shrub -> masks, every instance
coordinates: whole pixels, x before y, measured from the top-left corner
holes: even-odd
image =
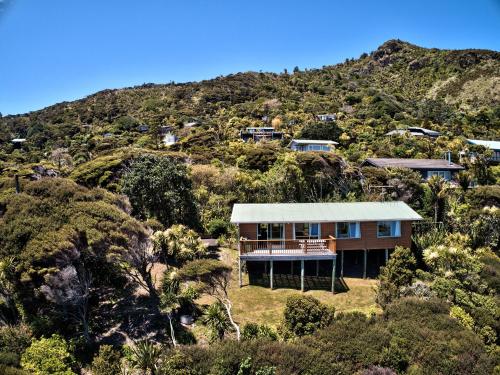
[[[377,292],[377,301],[383,308],[394,299],[400,296],[400,291],[402,287],[410,285],[414,279],[416,262],[415,258],[409,249],[398,246],[385,266],[381,268],[379,279],[380,283]]]
[[[15,367],[19,366],[19,359],[20,359],[18,354],[10,352],[0,352],[0,364],[8,366],[12,366]]]
[[[26,325],[23,324],[15,326],[6,326],[0,327],[0,351],[14,353],[20,356],[31,343],[32,334],[30,328]]]
[[[99,352],[94,358],[91,366],[93,375],[112,375],[119,374],[121,370],[120,357],[121,357],[119,352],[113,349],[113,347],[108,345],[103,345],[99,347]]]
[[[49,338],[34,339],[21,358],[21,364],[22,368],[31,372],[37,375],[72,375],[75,373],[71,370],[71,366],[75,363],[73,357],[65,340],[59,336],[54,334]]]
[[[289,335],[296,336],[302,336],[311,334],[319,328],[323,328],[330,324],[334,317],[334,308],[321,303],[319,300],[311,296],[292,296],[287,299],[282,322],[280,329],[285,337]]]
[[[221,219],[214,219],[209,222],[207,226],[207,230],[208,234],[214,238],[218,238],[222,235],[226,235],[228,233],[229,229],[229,225],[225,220]]]
[[[241,335],[242,339],[247,340],[257,339],[261,338],[262,339],[277,340],[278,337],[276,332],[270,327],[264,324],[260,325],[255,323],[248,323],[243,327]]]

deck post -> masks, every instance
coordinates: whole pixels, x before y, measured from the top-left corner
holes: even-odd
[[[241,263],[241,259],[239,256],[238,261],[238,270],[239,284],[240,289],[242,286],[242,270]]]
[[[386,266],[389,258],[389,249],[386,248],[385,251],[385,260]]]
[[[291,274],[293,277],[294,269],[294,262],[295,261],[291,260]]]
[[[336,263],[336,257],[334,257],[332,263],[333,263],[332,268],[332,277],[331,292],[334,293],[335,293],[335,281]]]
[[[341,253],[341,278],[343,278],[344,274],[344,251],[346,250],[342,250]]]
[[[367,277],[367,256],[368,250],[366,249],[364,249],[364,254],[363,271],[363,279],[366,279]]]
[[[270,288],[272,291],[273,287],[273,261],[271,258],[270,263]]]
[[[268,270],[268,266],[267,268],[268,262],[266,261],[264,261],[264,274],[266,274],[267,276]]]
[[[304,276],[305,272],[304,265],[304,260],[301,260],[301,291],[304,292]]]
[[[319,260],[316,260],[316,277],[320,276],[319,275]]]

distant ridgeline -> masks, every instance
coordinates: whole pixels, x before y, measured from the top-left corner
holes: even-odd
[[[246,72],[199,82],[179,84],[151,84],[115,90],[105,90],[80,100],[60,103],[32,113],[0,118],[0,148],[10,152],[12,139],[27,139],[24,146],[33,151],[32,162],[43,157],[35,152],[59,147],[69,147],[83,159],[86,153],[96,154],[110,149],[132,145],[141,147],[171,145],[180,140],[178,148],[184,149],[216,146],[225,141],[238,139],[240,131],[248,127],[272,126],[284,134],[283,141],[288,142],[306,126],[321,120],[321,114],[335,114],[339,128],[337,136],[343,135],[341,148],[360,142],[372,143],[389,131],[415,126],[421,126],[439,131],[445,136],[463,136],[476,139],[500,139],[500,52],[484,50],[444,50],[423,48],[397,40],[390,40],[370,54],[363,54],[359,59],[348,59],[343,63],[318,69],[286,71],[281,74]]]

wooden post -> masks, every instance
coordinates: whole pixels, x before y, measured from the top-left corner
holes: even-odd
[[[367,256],[368,250],[366,249],[364,249],[364,254],[363,271],[363,279],[366,279],[367,277]]]
[[[334,293],[335,293],[335,281],[336,263],[336,257],[334,257],[332,263],[333,263],[332,270],[332,279],[331,292]]]
[[[294,269],[294,262],[295,261],[291,260],[291,274],[293,277]]]
[[[385,263],[387,264],[389,257],[389,249],[385,249]]]
[[[316,277],[320,276],[319,275],[319,260],[316,260]]]
[[[346,250],[342,250],[341,253],[341,276],[343,279],[344,273],[344,251]]]
[[[273,287],[273,260],[270,260],[270,288],[272,291]]]
[[[305,273],[304,264],[304,260],[301,260],[301,291],[304,292],[304,279]]]
[[[267,276],[268,271],[267,267],[268,263],[267,261],[264,261],[264,274],[266,274]]]
[[[241,259],[239,256],[238,261],[238,268],[239,284],[240,289],[242,286],[242,274],[241,263]]]
[[[19,179],[19,175],[16,174],[15,177],[15,190],[16,194],[19,194],[20,192],[20,186]]]

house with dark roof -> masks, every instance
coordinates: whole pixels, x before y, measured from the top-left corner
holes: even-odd
[[[334,150],[336,145],[338,145],[338,142],[327,140],[313,140],[297,139],[293,139],[289,145],[290,149],[294,151],[318,151],[329,152]]]
[[[473,145],[482,146],[488,149],[492,150],[493,154],[490,159],[490,161],[496,164],[496,163],[500,163],[500,141],[481,140],[477,140],[469,139],[467,141],[468,143]]]
[[[408,134],[412,136],[426,136],[432,138],[436,138],[442,134],[440,132],[424,128],[418,127],[407,127],[409,128],[401,129],[396,129],[386,133],[386,137],[387,136],[401,135]]]
[[[422,176],[422,178],[426,180],[435,175],[442,177],[447,181],[451,181],[453,178],[455,173],[465,169],[464,167],[445,159],[416,159],[394,158],[367,158],[361,166],[369,166],[379,168],[408,168],[420,172]]]
[[[243,141],[247,142],[248,140],[252,140],[258,142],[264,140],[279,140],[283,139],[283,133],[281,132],[275,131],[274,127],[248,127],[244,130],[240,131],[240,137]]]
[[[369,268],[378,270],[380,266],[386,263],[392,250],[397,246],[411,246],[412,222],[423,219],[413,209],[403,202],[391,202],[306,203],[244,204],[234,204],[230,222],[237,225],[239,236],[239,285],[242,286],[242,262],[246,263],[249,279],[268,280],[271,288],[278,286],[284,280],[295,280],[300,274],[300,289],[305,290],[305,284],[313,286],[325,281],[333,293],[336,275],[344,276],[344,268],[350,275],[367,277]],[[341,262],[336,262],[339,255]]]

